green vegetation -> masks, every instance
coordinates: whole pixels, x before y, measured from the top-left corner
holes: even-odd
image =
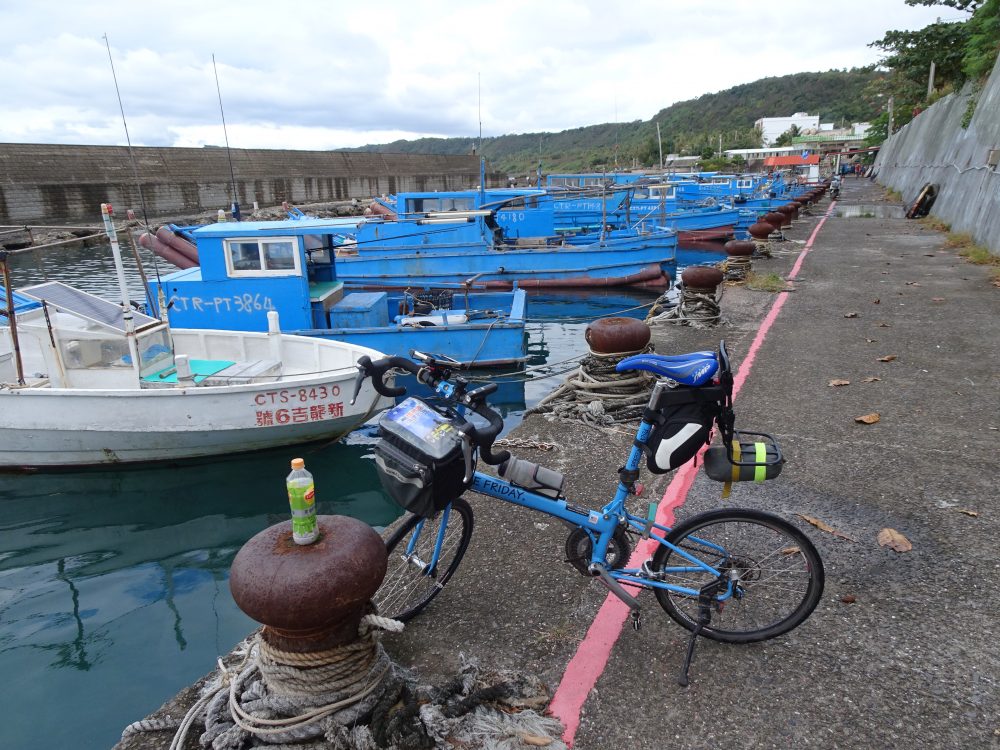
[[[594,125],[553,133],[512,134],[482,139],[481,151],[495,171],[521,177],[533,176],[540,161],[545,173],[611,170],[635,165],[651,167],[660,163],[656,127],[660,123],[664,158],[669,154],[700,155],[702,168],[738,172],[744,164],[718,157],[721,139],[721,150],[761,146],[760,134],[752,127],[759,118],[804,111],[821,113],[823,120],[840,124],[869,119],[877,112],[878,99],[866,99],[862,93],[881,74],[866,70],[858,69],[797,74],[767,78],[671,105],[657,113],[651,120]],[[404,153],[475,154],[477,138],[427,138],[379,145],[368,145],[354,150]]]
[[[975,244],[971,234],[965,233],[961,233],[949,232],[946,237],[945,246],[950,248],[957,249],[963,250],[967,250],[975,246]]]
[[[986,265],[992,268],[990,275],[993,286],[1000,286],[1000,255],[993,253],[987,248],[976,244],[969,234],[949,234],[945,245],[949,247],[958,248],[958,254],[973,265]]]
[[[942,232],[950,232],[951,227],[950,224],[930,215],[919,218],[917,221],[929,229]]]
[[[878,145],[887,137],[889,124],[888,103],[891,97],[893,104],[893,133],[903,126],[924,108],[943,95],[957,91],[970,81],[975,88],[963,118],[963,128],[970,122],[975,109],[979,88],[992,70],[1000,50],[1000,0],[905,0],[906,4],[930,6],[943,5],[970,13],[967,21],[935,23],[916,31],[889,31],[883,38],[868,45],[883,51],[886,55],[877,66],[887,72],[885,76],[875,80],[867,90],[865,95],[881,100],[883,105],[881,114],[873,122],[866,141],[868,145]],[[934,86],[929,98],[927,90],[931,62],[935,64]]]
[[[750,289],[775,293],[787,290],[788,285],[785,280],[775,273],[760,274],[751,271],[746,278],[746,287]]]

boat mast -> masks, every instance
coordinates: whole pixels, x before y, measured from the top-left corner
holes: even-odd
[[[111,204],[101,203],[101,210],[105,231],[111,244],[117,277],[122,298],[123,319],[126,337],[128,341],[131,355],[133,368],[138,375],[141,369],[139,359],[138,347],[135,335],[135,327],[130,297],[128,291],[117,233],[111,217],[113,212]]]
[[[7,264],[8,251],[0,248],[0,271],[2,275],[7,307],[6,314],[8,318],[14,354],[18,385],[25,385],[19,342],[17,332],[13,298],[13,293],[10,284],[9,268]]]
[[[237,222],[241,221],[241,215],[233,164],[226,125],[216,64],[214,53],[212,55],[213,68],[219,101],[221,118],[223,127],[227,153],[231,175],[231,181],[233,193],[232,212],[233,217]]]

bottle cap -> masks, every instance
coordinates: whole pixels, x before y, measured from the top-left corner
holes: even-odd
[[[291,460],[291,467],[293,470],[302,469],[304,468],[304,459],[300,458],[295,458]]]

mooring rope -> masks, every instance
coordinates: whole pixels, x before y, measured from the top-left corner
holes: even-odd
[[[725,281],[745,281],[752,267],[752,261],[750,256],[732,256],[721,263],[720,267],[723,272]]]
[[[580,421],[593,426],[610,426],[620,422],[632,421],[640,417],[648,399],[655,377],[647,372],[619,373],[614,369],[618,363],[627,357],[654,350],[651,344],[641,350],[613,353],[600,353],[590,350],[576,370],[559,387],[526,413],[552,413],[561,418]]]
[[[369,614],[359,627],[360,641],[317,654],[289,653],[267,644],[258,635],[246,642],[243,662],[229,669],[219,659],[219,674],[179,723],[171,719],[145,720],[130,725],[122,736],[180,726],[170,750],[183,749],[188,731],[196,722],[206,726],[199,743],[214,750],[235,750],[264,746],[273,748],[295,746],[336,750],[372,750],[376,747],[497,749],[543,746],[555,750],[567,750],[559,738],[564,730],[557,720],[538,714],[550,700],[544,684],[537,678],[503,670],[486,670],[459,654],[462,671],[440,688],[419,684],[413,675],[392,663],[373,636],[374,629],[401,631],[403,623]],[[288,695],[276,694],[274,678],[292,692]],[[328,672],[320,678],[317,669]]]
[[[651,327],[657,324],[672,324],[687,325],[698,328],[712,327],[721,321],[721,300],[724,288],[721,284],[717,289],[702,289],[686,286],[682,288],[680,301],[676,306],[656,314],[651,314],[645,321]]]

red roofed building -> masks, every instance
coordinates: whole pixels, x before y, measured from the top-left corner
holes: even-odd
[[[805,157],[798,155],[779,156],[767,157],[764,161],[764,167],[796,167],[814,165],[818,165],[821,157],[817,154],[812,154]]]

